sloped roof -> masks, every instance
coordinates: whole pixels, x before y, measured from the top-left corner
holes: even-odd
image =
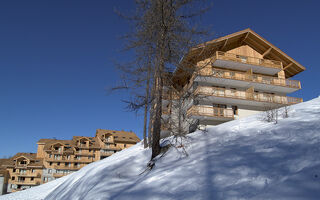
[[[99,142],[98,142],[96,137],[92,137],[80,136],[73,136],[73,140],[76,145],[76,143],[77,141],[83,138],[85,138],[89,140],[92,145],[89,147],[94,148],[98,148],[100,147]]]
[[[41,139],[36,143],[39,144],[44,144],[44,150],[50,150],[51,146],[57,143],[59,143],[65,146],[72,147],[76,146],[75,145],[75,142],[72,140],[65,140],[49,139]]]
[[[4,165],[8,164],[9,162],[10,164],[10,159],[0,159],[0,171],[5,169]]]
[[[192,48],[182,61],[186,63],[194,63],[208,57],[212,56],[213,53],[218,50],[221,51],[227,51],[238,47],[244,45],[248,45],[259,53],[262,54],[265,59],[276,60],[281,61],[287,78],[291,77],[305,70],[305,67],[286,54],[278,48],[259,35],[249,28],[223,37],[221,37],[201,44],[194,48]]]
[[[136,143],[140,141],[139,137],[133,132],[121,131],[109,130],[101,129],[97,129],[96,132],[96,136],[101,137],[102,134],[108,133],[114,136],[115,143],[116,142],[125,142]]]
[[[43,167],[43,159],[36,158],[37,153],[17,153],[17,154],[12,157],[13,158],[8,159],[4,165],[5,166],[9,166],[13,167],[15,165],[15,161],[14,160],[20,157],[23,157],[31,161],[33,161],[33,163],[29,163],[28,166],[29,167]]]
[[[22,156],[30,160],[35,160],[36,158],[36,153],[18,153],[11,158],[13,160],[18,158]]]

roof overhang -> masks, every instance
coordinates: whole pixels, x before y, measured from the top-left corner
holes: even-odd
[[[282,62],[286,77],[287,78],[291,77],[305,70],[306,68],[286,54],[278,48],[256,33],[252,30],[248,28],[244,30],[222,37],[216,39],[211,41],[206,42],[195,47],[191,49],[181,62],[183,66],[185,62],[186,63],[195,63],[208,57],[212,56],[215,51],[227,51],[240,46],[244,45],[248,45],[262,55],[264,59],[277,60]]]

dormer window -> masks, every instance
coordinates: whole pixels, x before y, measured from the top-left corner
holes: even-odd
[[[25,160],[23,160],[21,161],[20,162],[21,165],[26,165],[27,163],[27,161]]]

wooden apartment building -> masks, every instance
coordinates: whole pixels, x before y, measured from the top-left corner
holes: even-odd
[[[272,44],[250,29],[246,29],[238,32],[204,43],[190,50],[188,54],[182,59],[181,64],[171,76],[171,80],[174,84],[173,89],[168,87],[164,87],[163,113],[162,116],[164,120],[162,131],[163,136],[169,134],[177,123],[178,115],[178,107],[184,111],[183,114],[187,119],[182,121],[185,130],[191,132],[201,125],[215,125],[232,120],[244,117],[266,110],[302,102],[302,98],[290,97],[286,95],[301,89],[300,81],[290,79],[295,75],[305,70],[306,68]]]
[[[95,161],[103,159],[117,152],[134,145],[141,140],[132,132],[97,129],[95,137],[75,136],[70,140],[44,139],[40,139],[37,143],[38,146],[37,153],[19,153],[9,159],[0,159],[0,188],[3,187],[3,193],[9,193],[29,188],[34,186],[39,185],[74,172]],[[1,185],[1,178],[3,176],[3,184]]]

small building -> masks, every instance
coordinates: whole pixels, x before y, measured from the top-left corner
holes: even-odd
[[[7,192],[7,186],[9,174],[8,171],[4,165],[6,165],[9,161],[9,159],[0,159],[0,195],[6,194]]]
[[[132,132],[98,129],[97,128],[95,137],[79,136],[75,136],[70,140],[46,139],[40,139],[37,143],[38,146],[37,153],[18,153],[10,159],[0,159],[0,186],[2,189],[0,194],[9,193],[26,189],[51,181],[74,172],[91,163],[105,158],[123,149],[131,147],[141,140]]]
[[[9,193],[26,189],[36,186],[41,184],[42,180],[41,181],[43,166],[43,160],[36,157],[36,153],[17,153],[16,155],[11,158],[10,159],[8,163],[3,166],[5,166],[7,170],[9,175],[8,179],[7,192]]]

